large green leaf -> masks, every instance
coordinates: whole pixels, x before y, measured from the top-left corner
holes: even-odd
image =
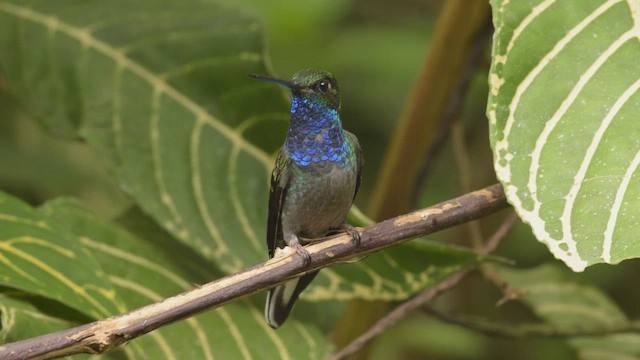
[[[568,332],[589,329],[593,331],[600,330],[605,333],[610,329],[627,323],[628,319],[617,306],[606,295],[596,288],[578,283],[573,280],[567,270],[561,269],[556,266],[542,266],[531,270],[500,269],[500,273],[511,284],[524,293],[521,300],[531,308],[536,315],[559,330]],[[573,337],[568,342],[576,351],[580,359],[594,360],[599,359],[640,359],[640,335],[632,333],[610,335],[594,337]]]
[[[261,27],[256,19],[210,2],[190,1],[103,2],[59,1],[54,4],[46,1],[0,2],[0,43],[11,45],[4,50],[13,52],[1,58],[11,87],[34,113],[55,129],[65,128],[75,113],[80,133],[110,161],[122,185],[141,207],[173,234],[195,248],[227,272],[234,272],[265,259],[263,235],[271,158],[268,154],[276,150],[287,119],[285,99],[277,88],[251,79],[246,75],[253,72],[264,73]]]
[[[52,128],[73,133],[75,128],[108,160],[125,191],[166,230],[229,274],[267,259],[264,239],[271,156],[283,139],[288,117],[286,99],[276,86],[248,79],[247,73],[266,73],[260,25],[255,18],[211,2],[191,1],[144,1],[133,4],[123,0],[105,2],[57,1],[54,7],[48,0],[34,1],[0,1],[0,57],[12,90]],[[394,249],[370,257],[362,263],[320,272],[317,289],[309,292],[310,299],[340,298],[399,299],[431,284],[447,274],[479,261],[473,253],[454,248],[411,245],[403,249]]]
[[[546,244],[552,253],[575,271],[581,271],[587,266],[599,262],[614,263],[640,256],[640,245],[636,235],[640,230],[640,144],[638,115],[640,111],[640,17],[640,3],[636,0],[552,0],[514,1],[492,0],[495,29],[488,109],[496,172],[506,191],[508,198],[524,221],[530,224],[538,240]]]
[[[146,240],[112,225],[103,223],[76,202],[65,200],[57,200],[47,204],[44,209],[50,216],[75,235],[83,245],[92,251],[127,308],[131,309],[155,302],[189,289],[212,273],[206,268],[194,269],[204,264],[187,252],[180,251],[181,244],[156,232]],[[311,324],[302,324],[294,320],[289,324],[276,332],[269,328],[263,318],[262,311],[247,302],[228,305],[181,322],[160,329],[133,341],[127,348],[133,347],[131,358],[169,359],[258,358],[320,359],[326,356],[329,350],[329,344],[321,333]],[[191,260],[193,264],[191,269],[182,264]]]
[[[0,192],[0,285],[13,288],[59,301],[93,318],[101,318],[124,311],[123,303],[116,298],[114,289],[91,253],[78,244],[74,236],[63,229],[26,204],[12,197]]]

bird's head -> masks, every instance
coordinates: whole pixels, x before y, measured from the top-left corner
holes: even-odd
[[[336,110],[340,110],[340,94],[337,82],[331,73],[323,70],[315,69],[306,69],[300,71],[293,75],[292,79],[289,81],[256,74],[251,74],[250,76],[259,80],[267,81],[288,87],[291,91],[293,97],[308,98],[313,98],[319,100],[323,105]]]

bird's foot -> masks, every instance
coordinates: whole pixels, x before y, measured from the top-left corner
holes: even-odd
[[[353,240],[357,248],[360,244],[361,240],[361,235],[359,231],[354,226],[345,223],[345,224],[341,226],[341,230],[343,230],[352,237]]]
[[[292,242],[292,243],[288,245],[291,247],[302,257],[305,268],[311,264],[311,257],[307,249],[298,242]]]

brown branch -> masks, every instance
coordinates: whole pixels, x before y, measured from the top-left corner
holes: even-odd
[[[0,346],[0,359],[44,359],[81,353],[102,353],[112,350],[126,342],[163,326],[192,316],[264,290],[310,270],[317,269],[362,256],[419,236],[428,234],[497,212],[507,206],[502,187],[497,184],[436,205],[381,222],[360,230],[362,239],[360,245],[356,248],[349,235],[341,235],[307,246],[311,259],[310,267],[304,267],[302,258],[294,254],[282,254],[267,262],[217,280],[159,302],[123,314],[73,328]]]
[[[331,359],[336,360],[343,359],[357,352],[369,342],[387,330],[416,309],[423,306],[443,292],[457,285],[472,269],[467,269],[456,272],[436,285],[427,289],[409,300],[399,305],[394,309],[378,321],[366,331],[334,355]],[[492,252],[496,249],[502,239],[506,236],[516,223],[517,217],[509,216],[503,222],[480,250],[480,253],[484,255]]]

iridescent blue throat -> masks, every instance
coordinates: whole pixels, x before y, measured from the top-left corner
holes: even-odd
[[[344,167],[348,162],[349,145],[345,137],[337,110],[330,108],[315,96],[294,95],[292,99],[290,124],[285,142],[285,149],[296,165],[303,167],[311,165],[325,167],[329,162]]]

